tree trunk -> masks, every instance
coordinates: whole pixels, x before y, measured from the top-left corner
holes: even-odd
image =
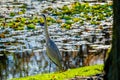
[[[120,80],[120,75],[119,77],[120,73],[120,0],[113,0],[113,15],[114,13],[113,20],[113,30],[112,43],[112,47],[110,52],[109,55],[108,59],[106,60],[104,69],[105,73],[104,80]]]

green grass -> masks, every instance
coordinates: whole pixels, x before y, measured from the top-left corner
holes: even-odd
[[[103,65],[95,65],[93,66],[89,66],[77,68],[75,69],[71,69],[64,72],[57,72],[45,74],[40,74],[32,76],[29,76],[21,78],[15,78],[11,80],[64,80],[75,77],[76,76],[91,76],[102,72],[103,70]]]

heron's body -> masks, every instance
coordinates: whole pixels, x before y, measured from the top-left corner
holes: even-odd
[[[48,33],[47,23],[45,15],[42,15],[42,16],[44,20],[44,27],[45,25],[44,29],[46,41],[46,50],[47,54],[51,61],[55,63],[59,68],[60,69],[62,69],[62,58],[60,54],[59,49],[58,50],[56,43],[55,45],[54,41],[51,40]]]
[[[46,41],[46,49],[48,57],[60,68],[62,68],[62,64],[61,61],[62,63],[62,58],[60,54],[59,50],[54,42],[50,39],[49,39],[47,43]]]

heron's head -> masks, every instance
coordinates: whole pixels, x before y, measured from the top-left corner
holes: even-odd
[[[44,14],[39,15],[43,18],[43,21],[39,24],[42,26],[43,26],[48,23],[45,22],[47,22],[45,14]]]
[[[41,14],[41,15],[45,20],[46,18],[45,14]]]
[[[42,22],[40,24],[41,26],[45,26],[44,25],[46,21],[46,17],[45,14],[41,14],[40,16],[42,17]]]

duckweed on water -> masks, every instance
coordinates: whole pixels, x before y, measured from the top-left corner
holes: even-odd
[[[67,28],[66,26],[61,26],[62,28],[70,29],[73,26],[70,26],[70,28],[69,27],[69,25],[73,24],[77,22],[79,22],[84,25],[85,22],[89,22],[92,25],[96,25],[96,26],[102,23],[100,22],[103,21],[107,19],[107,18],[112,16],[113,12],[112,11],[112,5],[106,4],[107,3],[103,4],[93,4],[93,5],[88,3],[84,3],[74,2],[76,3],[72,3],[68,5],[64,5],[64,6],[60,8],[58,6],[57,8],[49,7],[41,11],[43,13],[52,14],[52,16],[56,16],[57,17],[57,21],[54,17],[49,16],[48,18],[47,16],[48,25],[50,25],[57,22],[58,23],[63,23],[68,24]],[[25,19],[29,19],[27,20],[22,19],[22,17],[20,17],[20,16],[15,19],[16,20],[23,24],[24,26],[26,22],[26,21],[28,22],[27,24],[35,23],[34,24],[35,27],[36,25],[36,23],[42,22],[42,20],[38,18],[33,18],[35,17],[39,17],[41,16],[32,15],[32,16],[28,18],[29,17],[25,17]],[[10,12],[10,17],[14,17],[20,15],[25,14],[26,10],[26,5],[23,5],[21,11],[17,12],[18,13],[14,12]],[[12,27],[8,24],[12,23],[10,24],[14,23],[14,21],[12,18],[10,21],[11,22],[5,23],[7,24],[4,26],[1,27],[6,27],[6,25],[12,28],[16,30],[23,30],[24,28],[24,27],[23,25],[21,29],[21,26],[15,26],[13,24]],[[0,25],[4,22],[4,18],[3,20],[0,20]],[[34,29],[36,28],[31,28]],[[35,14],[37,14],[36,12]]]
[[[32,76],[25,77],[21,78],[15,78],[11,80],[63,80],[75,77],[76,76],[91,76],[97,74],[102,73],[103,69],[103,65],[95,65],[93,66],[88,66],[74,69],[71,69],[64,72],[56,72],[48,74],[40,74]]]

